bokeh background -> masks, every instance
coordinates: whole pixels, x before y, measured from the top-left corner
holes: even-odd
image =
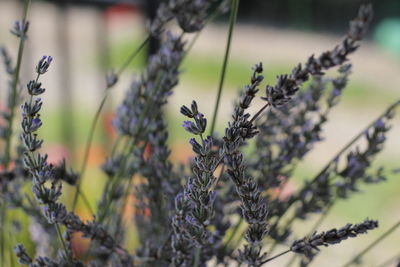
[[[44,97],[43,119],[44,125],[41,134],[45,140],[44,148],[54,163],[66,158],[68,163],[77,168],[82,159],[83,151],[91,120],[104,92],[104,78],[107,71],[120,67],[131,52],[137,48],[146,35],[146,24],[158,2],[151,0],[51,0],[47,1],[33,0],[29,16],[31,24],[23,63],[22,80],[27,81],[32,78],[37,60],[43,55],[52,55],[55,59],[50,71],[42,80],[47,91]],[[299,62],[303,62],[313,53],[318,54],[335,46],[347,29],[348,21],[354,17],[360,4],[365,1],[351,0],[243,0],[240,4],[238,23],[235,28],[229,65],[218,120],[218,131],[222,134],[240,88],[248,82],[254,63],[263,62],[267,83],[273,84],[277,74],[287,73]],[[341,103],[332,113],[325,130],[325,141],[317,145],[313,152],[307,156],[296,172],[293,187],[299,186],[302,180],[313,175],[354,136],[389,105],[400,97],[400,0],[381,0],[373,2],[376,15],[367,39],[357,53],[351,56],[353,71],[348,88],[344,92]],[[227,36],[227,16],[222,16],[210,23],[200,35],[183,66],[181,80],[166,109],[170,132],[171,156],[174,162],[186,162],[192,154],[188,142],[189,136],[180,126],[184,118],[179,113],[180,106],[196,99],[207,117],[211,118]],[[348,222],[358,222],[368,217],[380,220],[380,229],[362,237],[322,251],[313,266],[338,266],[400,219],[400,176],[392,175],[385,183],[362,187],[362,191],[347,201],[338,203],[321,229],[343,225]],[[99,198],[105,179],[98,167],[104,161],[115,134],[112,128],[113,112],[133,79],[140,74],[151,48],[140,54],[129,67],[113,90],[95,137],[89,160],[89,171],[86,175],[83,189],[94,207]],[[9,32],[13,22],[21,16],[22,6],[18,0],[0,0],[0,44],[4,46],[15,56],[17,41]],[[393,168],[400,168],[400,119],[396,117],[384,151],[377,160],[377,166],[381,164]],[[400,230],[371,252],[363,266],[376,266],[387,258],[400,252]],[[4,100],[7,82],[1,65],[0,88],[0,98]],[[306,223],[295,224],[298,234],[306,233],[316,217]],[[133,226],[130,235],[131,249],[135,246],[135,230]],[[67,188],[64,192],[64,200],[69,203],[72,191]],[[82,204],[79,210],[80,215],[89,219],[89,215]],[[15,237],[18,242],[29,239],[26,232]],[[276,264],[284,263],[288,258],[283,257]],[[187,36],[188,42],[194,36]]]

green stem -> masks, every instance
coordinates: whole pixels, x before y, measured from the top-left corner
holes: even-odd
[[[107,198],[107,196],[111,196],[113,195],[115,188],[115,187],[119,185],[120,177],[123,177],[123,172],[125,172],[126,165],[128,161],[129,153],[134,147],[135,143],[133,141],[131,145],[126,145],[124,148],[123,155],[124,155],[122,163],[118,173],[109,178],[105,186],[104,192],[109,192],[106,194],[103,193],[103,195],[106,195],[106,199],[105,202],[102,207],[98,211],[97,217],[97,221],[101,224],[103,224],[103,223],[112,203],[111,204],[111,199]],[[89,246],[83,257],[84,260],[86,261],[90,255],[92,248],[93,242],[90,242]]]
[[[1,201],[0,206],[1,204],[0,219],[1,226],[2,232],[1,230],[0,249],[0,261],[3,267],[4,265],[5,267],[5,233],[7,230],[5,226],[6,210],[6,203],[5,201]]]
[[[59,238],[65,252],[65,256],[66,256],[69,262],[71,267],[73,266],[73,262],[71,256],[70,254],[69,256],[68,250],[65,243],[64,239],[63,239],[61,231],[58,223],[55,223],[55,227],[57,232],[57,234]]]
[[[126,146],[123,152],[124,157],[120,168],[117,174],[110,178],[107,183],[105,188],[108,196],[109,195],[110,196],[114,194],[115,189],[118,185],[120,180],[120,178],[124,177],[124,174],[127,164],[130,153],[134,147],[136,142],[132,142],[131,146]],[[98,210],[102,212],[98,214],[98,219],[99,223],[103,223],[103,221],[105,218],[111,205],[111,200],[107,198],[106,197],[106,202],[102,208],[104,210]]]
[[[389,112],[395,108],[399,105],[400,105],[400,100],[398,100],[387,108],[384,113],[382,113],[379,117],[374,120],[366,127],[360,132],[346,145],[336,154],[314,178],[309,185],[309,186],[317,181],[320,176],[327,171],[336,160],[339,157],[346,151],[357,141],[362,137],[365,135],[365,131],[370,128],[374,126],[376,122],[377,121],[385,116]]]
[[[231,242],[232,242],[236,234],[240,228],[241,224],[242,225],[244,221],[245,220],[241,217],[235,227],[232,231],[232,232],[224,246],[225,249],[223,250],[226,250]]]
[[[321,225],[329,214],[332,209],[332,208],[336,202],[336,200],[337,198],[332,201],[332,202],[328,204],[328,206],[323,212],[323,214],[322,214],[314,225],[309,232],[309,235],[312,235]]]
[[[215,127],[221,96],[223,87],[225,79],[226,72],[231,45],[233,33],[233,30],[236,23],[238,10],[239,6],[239,0],[232,0],[232,4],[230,17],[229,28],[228,37],[225,52],[220,78],[218,90],[217,97],[214,109],[213,115],[210,132],[210,135],[212,135],[215,129]]]
[[[291,225],[292,225],[292,224],[296,218],[294,215],[293,217],[291,217],[285,225],[286,229],[287,228]],[[278,244],[277,240],[274,240],[274,241],[270,249],[269,250],[270,255],[273,251],[274,251]],[[278,227],[279,220],[277,220],[274,224],[275,229],[277,227]],[[279,219],[282,218],[281,216]]]
[[[350,266],[355,263],[360,261],[363,256],[373,248],[377,245],[383,240],[397,229],[400,225],[400,221],[399,221],[396,223],[389,229],[379,237],[375,240],[363,250],[354,257],[349,261],[345,264],[344,263],[343,267],[347,267]]]
[[[5,142],[4,161],[4,169],[8,169],[11,159],[11,146],[13,131],[13,123],[15,115],[15,111],[17,99],[17,89],[18,85],[23,53],[24,50],[25,38],[21,36],[19,43],[17,62],[12,82],[11,99],[10,105],[9,107],[10,111],[10,115],[8,119],[8,126],[6,138]],[[0,263],[5,267],[5,233],[6,229],[4,225],[5,221],[6,213],[6,204],[5,202],[1,204],[1,226],[0,253]],[[25,25],[31,0],[25,0],[24,4],[23,17],[22,21],[23,25]]]
[[[89,154],[97,124],[108,97],[110,87],[106,87],[105,93],[102,99],[94,117],[91,126],[87,139],[85,147],[84,155],[81,167],[80,174],[80,180],[77,184],[77,187],[73,199],[72,210],[75,211],[77,204],[79,195],[84,195],[81,191],[81,186],[87,166]],[[133,60],[140,52],[146,45],[150,39],[150,36],[147,37],[141,44],[128,58],[120,69],[119,69],[116,74],[118,78],[126,69]],[[86,197],[84,197],[85,204],[92,214],[94,214],[93,210],[90,205]]]
[[[121,67],[116,73],[117,77],[118,77],[126,70],[129,65],[135,58],[145,46],[146,46],[150,39],[150,35],[148,35],[144,41],[140,44],[138,48],[134,50],[130,56],[129,56],[125,62]]]
[[[199,32],[196,32],[195,36],[191,39],[189,44],[186,50],[186,51],[183,56],[182,62],[184,61],[198,39],[202,31],[197,31]],[[218,16],[219,12],[219,10],[220,6],[219,5],[207,19],[205,23],[205,25],[207,25],[211,22]],[[222,1],[221,4],[222,6]]]
[[[199,267],[200,263],[201,249],[202,248],[197,247],[195,252],[194,267]]]
[[[119,226],[116,232],[115,236],[119,236],[120,231],[122,228],[122,219],[124,212],[125,208],[127,207],[129,203],[128,202],[129,196],[131,191],[130,190],[132,186],[133,178],[134,177],[130,177],[125,191],[124,190],[123,200],[123,204],[121,205],[121,209],[119,215],[117,225]],[[142,158],[148,143],[148,141],[146,141],[143,145]]]
[[[80,189],[80,185],[83,179],[85,170],[86,170],[87,161],[95,130],[98,120],[105,103],[108,96],[107,91],[99,106],[92,123],[90,131],[88,136],[84,154],[84,157],[82,165],[80,175],[81,173],[81,181],[77,185],[77,189],[75,193],[73,203],[72,209],[74,212],[77,204],[78,194],[85,198],[84,199],[86,205],[92,214],[94,209],[91,208],[89,203],[87,199],[83,194]],[[122,66],[116,73],[118,78],[125,70],[133,60],[145,46],[150,40],[150,35],[148,35],[144,41],[140,45],[128,58]],[[193,46],[199,35],[197,33],[195,37],[192,41],[185,55],[185,57]],[[214,12],[207,21],[207,23],[213,20],[219,12]],[[117,146],[119,141],[116,142]],[[115,147],[114,145],[113,151]]]
[[[15,256],[12,246],[9,246],[9,257],[10,267],[15,267]],[[15,244],[16,243],[14,237],[13,239],[13,234],[10,230],[9,235],[9,239],[11,244]]]
[[[82,194],[81,191],[81,185],[83,181],[83,178],[87,167],[88,157],[89,159],[90,150],[94,135],[96,126],[101,114],[101,112],[105,104],[106,100],[108,96],[108,91],[107,89],[93,119],[87,140],[85,148],[84,155],[81,167],[79,174],[80,174],[80,180],[77,184],[76,190],[74,195],[72,207],[72,211],[75,211],[77,205],[78,197],[78,196]],[[89,208],[91,213],[93,213],[93,209],[92,209],[89,204],[88,208]]]
[[[9,106],[10,112],[10,116],[8,120],[9,123],[8,126],[6,139],[4,157],[4,166],[6,170],[9,165],[11,156],[10,155],[13,127],[13,122],[15,115],[15,110],[17,99],[17,89],[18,85],[23,53],[24,49],[25,41],[26,40],[24,37],[20,37],[19,46],[17,59],[16,70],[15,68],[12,84],[11,99],[10,108]],[[25,0],[22,22],[24,26],[27,20],[27,16],[31,0]]]
[[[134,134],[133,141],[132,139],[132,144],[129,150],[125,150],[124,157],[124,161],[120,170],[119,174],[115,176],[111,179],[111,193],[108,194],[112,194],[114,187],[113,185],[118,181],[119,181],[119,177],[123,177],[127,164],[127,158],[133,149],[137,142],[137,138],[141,133],[144,121],[145,118],[151,109],[153,107],[154,103],[153,99],[150,99],[140,116],[137,123],[137,130]],[[160,83],[161,79],[159,75],[156,80],[155,85],[154,93],[155,95],[158,91],[160,87]],[[105,211],[107,212],[111,203],[107,203]],[[103,219],[104,216],[99,216],[99,222],[102,222],[101,218]],[[105,212],[101,213],[105,215]],[[115,181],[114,183],[112,182]]]

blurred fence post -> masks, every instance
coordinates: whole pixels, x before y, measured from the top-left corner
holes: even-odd
[[[65,144],[71,159],[76,158],[72,156],[75,151],[76,153],[76,144],[74,134],[74,129],[75,123],[73,111],[73,102],[71,82],[72,78],[71,71],[69,27],[69,0],[60,0],[56,2],[57,8],[56,30],[57,34],[57,45],[60,57],[58,60],[59,64],[58,65],[61,73],[60,80],[60,86],[61,90],[59,95],[60,99],[59,100],[61,104],[61,132],[62,144]]]
[[[146,12],[149,19],[151,22],[156,17],[157,11],[159,4],[159,0],[147,0],[146,3]],[[148,53],[149,56],[156,53],[158,51],[160,44],[160,40],[157,38],[153,36],[151,36],[149,44]]]

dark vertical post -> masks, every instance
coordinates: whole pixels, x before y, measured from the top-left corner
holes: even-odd
[[[155,18],[158,6],[159,6],[159,0],[146,0],[145,3],[146,12],[149,19],[151,21]],[[149,43],[148,54],[149,56],[156,53],[158,51],[160,44],[160,40],[157,38],[153,36],[151,36]]]

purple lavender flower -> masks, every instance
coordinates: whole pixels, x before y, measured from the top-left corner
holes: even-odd
[[[37,73],[41,75],[47,72],[50,65],[53,60],[54,59],[50,56],[43,56],[39,62],[36,68]]]

